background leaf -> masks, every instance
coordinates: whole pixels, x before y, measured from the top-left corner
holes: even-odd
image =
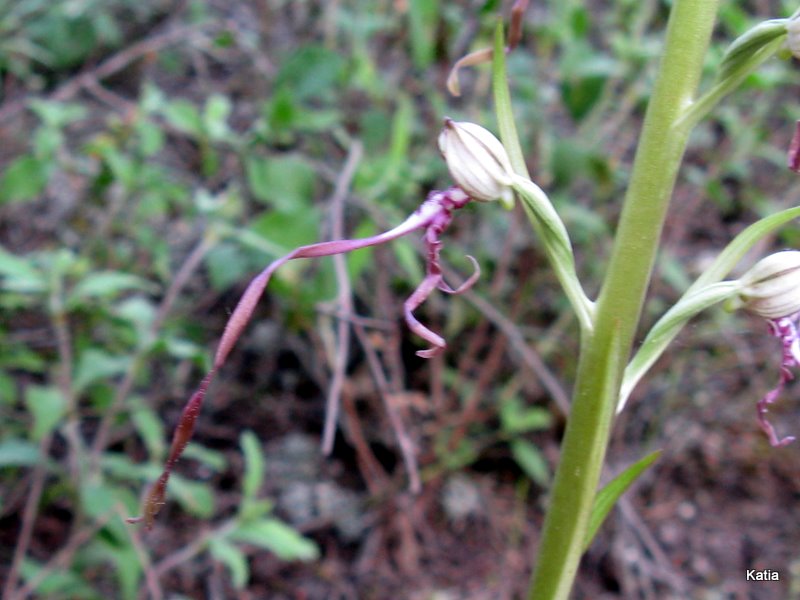
[[[269,550],[283,560],[294,560],[307,561],[316,560],[319,556],[319,549],[314,542],[304,537],[295,530],[277,519],[269,518],[244,524],[229,534],[228,539],[252,544],[258,547]]]
[[[209,541],[209,549],[213,557],[224,564],[228,569],[231,574],[232,582],[236,589],[243,589],[246,585],[249,579],[249,569],[246,557],[242,551],[232,544],[220,537],[212,537]]]
[[[0,178],[0,204],[7,202],[18,202],[32,200],[39,196],[44,190],[49,178],[47,165],[34,156],[28,155],[17,158],[8,165]]]
[[[46,386],[31,385],[25,389],[25,399],[26,407],[33,417],[33,425],[29,434],[33,440],[38,441],[54,430],[66,413],[67,405],[66,400],[58,388]]]

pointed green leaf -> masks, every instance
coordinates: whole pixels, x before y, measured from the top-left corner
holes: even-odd
[[[186,511],[198,517],[208,519],[214,514],[214,498],[212,492],[207,484],[189,480],[178,475],[173,475],[170,481],[171,493]]]
[[[411,45],[411,52],[414,66],[419,69],[425,69],[431,64],[435,56],[436,33],[440,12],[438,0],[411,0],[408,5],[409,27],[409,38]]]
[[[245,501],[255,500],[263,481],[263,476],[265,468],[265,463],[262,448],[255,434],[251,431],[247,430],[240,435],[240,442],[244,456],[245,464],[245,470],[242,485],[243,496]]]
[[[34,100],[30,104],[31,109],[42,121],[49,128],[61,128],[69,124],[82,119],[87,115],[88,111],[83,105],[75,103],[66,103],[54,101]]]
[[[65,413],[67,408],[66,399],[56,387],[30,386],[25,390],[25,400],[28,410],[33,416],[33,426],[30,433],[33,440],[41,440],[57,426]]]
[[[140,401],[136,409],[132,410],[130,415],[133,423],[139,435],[144,443],[150,457],[154,460],[159,460],[164,456],[165,450],[165,436],[164,427],[161,420],[153,410],[142,401]]]
[[[540,449],[530,442],[521,438],[517,438],[510,442],[511,451],[515,461],[522,470],[536,483],[543,488],[548,486],[550,479],[550,470],[547,462]]]
[[[214,140],[223,140],[229,135],[230,131],[227,121],[232,109],[232,105],[230,99],[226,96],[215,94],[208,99],[204,107],[202,118],[205,131],[208,132],[209,137]]]
[[[74,391],[78,393],[84,390],[90,385],[100,380],[120,375],[128,369],[131,361],[130,356],[115,356],[96,348],[88,348],[79,357],[73,382]]]
[[[68,568],[57,568],[48,571],[46,576],[41,580],[36,589],[36,597],[45,598],[80,598],[84,600],[98,600],[104,597],[91,587],[81,575]],[[29,581],[38,576],[40,572],[45,568],[43,564],[26,557],[22,562],[20,571],[24,580]]]
[[[547,409],[537,406],[526,406],[520,397],[514,396],[507,400],[503,401],[500,407],[500,418],[503,431],[510,433],[521,433],[546,429],[550,427],[552,423],[552,413]]]
[[[41,292],[47,289],[47,282],[42,272],[35,267],[33,259],[13,255],[0,247],[0,289],[25,293]]]
[[[125,291],[136,290],[153,290],[154,286],[144,279],[140,277],[127,273],[115,271],[102,271],[90,274],[76,284],[69,295],[67,302],[69,306],[76,306],[87,300],[94,298],[111,298]]]
[[[236,589],[243,589],[246,585],[249,579],[249,568],[245,554],[238,548],[223,538],[216,537],[209,539],[209,551],[214,558],[225,565],[230,572],[233,585]]]
[[[269,204],[272,212],[277,211],[284,214],[293,216],[304,213],[310,207],[318,177],[312,166],[305,159],[298,155],[264,157],[250,154],[245,160],[245,170],[247,182],[255,198],[260,201]]]
[[[31,442],[16,438],[12,438],[0,442],[0,468],[22,466],[32,466],[40,463],[40,455],[39,446]]]
[[[300,101],[313,98],[316,102],[330,97],[345,74],[347,65],[345,59],[336,52],[320,45],[310,44],[301,47],[281,59],[281,66],[273,82],[274,89],[287,88]]]
[[[170,125],[187,134],[199,137],[204,136],[204,130],[203,121],[199,111],[195,105],[188,101],[183,99],[179,99],[171,102],[164,106],[163,111],[164,116]]]
[[[218,473],[226,469],[227,462],[225,453],[204,446],[196,442],[190,442],[186,447],[183,456],[185,458],[195,460],[201,463],[208,468]]]
[[[42,192],[47,184],[48,178],[48,169],[46,164],[35,156],[26,155],[13,160],[4,171],[0,180],[0,203],[32,200]]]
[[[662,451],[658,449],[630,466],[612,480],[596,495],[584,545],[584,551],[588,548],[611,509],[620,497],[641,474],[661,455]]]
[[[249,543],[269,550],[283,560],[295,560],[310,561],[319,558],[319,548],[313,541],[304,537],[294,529],[281,521],[272,518],[268,518],[257,521],[244,523],[228,535],[228,539]]]

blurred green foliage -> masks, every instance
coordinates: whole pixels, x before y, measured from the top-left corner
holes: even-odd
[[[77,1],[21,0],[1,0],[0,5],[0,70],[25,79],[28,84],[38,87],[44,83],[44,78],[66,75],[70,69],[82,64],[101,50],[119,47],[125,40],[125,27],[134,24],[145,24],[167,6],[167,2],[155,0],[146,3],[133,0],[81,0]]]

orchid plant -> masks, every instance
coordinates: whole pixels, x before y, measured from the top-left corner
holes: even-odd
[[[772,446],[786,446],[794,437],[779,437],[766,414],[800,363],[800,251],[779,252],[761,260],[736,281],[725,279],[758,241],[800,216],[800,207],[786,209],[752,224],[736,237],[675,304],[654,324],[634,354],[632,348],[676,178],[691,129],[758,67],[775,54],[800,56],[800,10],[789,18],[764,21],[731,43],[723,59],[716,79],[706,92],[698,94],[701,71],[718,7],[718,0],[674,0],[658,73],[650,99],[605,278],[596,300],[587,296],[577,274],[572,244],[566,228],[545,192],[529,176],[516,132],[504,58],[520,41],[522,16],[527,2],[518,0],[514,5],[508,42],[499,24],[493,47],[470,54],[458,62],[449,80],[450,90],[457,94],[457,68],[489,61],[493,62],[493,91],[501,140],[480,125],[446,119],[438,144],[455,186],[431,193],[418,209],[402,223],[387,232],[363,239],[337,240],[300,247],[273,262],[252,280],[226,325],[211,368],[187,403],[178,425],[164,470],[145,498],[142,516],[132,520],[151,525],[164,500],[169,476],[189,440],[208,387],[234,347],[275,270],[290,260],[328,256],[385,243],[416,232],[424,232],[426,275],[404,304],[404,317],[409,329],[431,346],[417,354],[428,359],[447,349],[445,339],[417,320],[413,313],[436,289],[455,295],[475,284],[481,270],[471,256],[474,273],[455,289],[444,281],[440,261],[443,234],[457,211],[473,201],[497,201],[507,209],[520,200],[580,325],[581,347],[573,398],[530,590],[530,599],[567,598],[581,557],[608,508],[644,469],[641,461],[599,492],[598,483],[614,417],[627,403],[633,390],[686,323],[698,313],[722,302],[730,309],[741,308],[766,319],[770,332],[782,342],[778,384],[755,405],[758,422]],[[787,157],[790,169],[800,170],[800,123]]]

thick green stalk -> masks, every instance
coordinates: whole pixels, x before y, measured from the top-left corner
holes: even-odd
[[[675,0],[667,30],[663,57],[645,119],[606,277],[598,300],[594,332],[584,337],[572,405],[544,527],[537,565],[532,580],[529,597],[538,600],[567,599],[576,574],[605,454],[623,369],[630,353],[674,183],[687,141],[689,128],[675,126],[691,104],[696,89],[718,6],[718,0]]]

